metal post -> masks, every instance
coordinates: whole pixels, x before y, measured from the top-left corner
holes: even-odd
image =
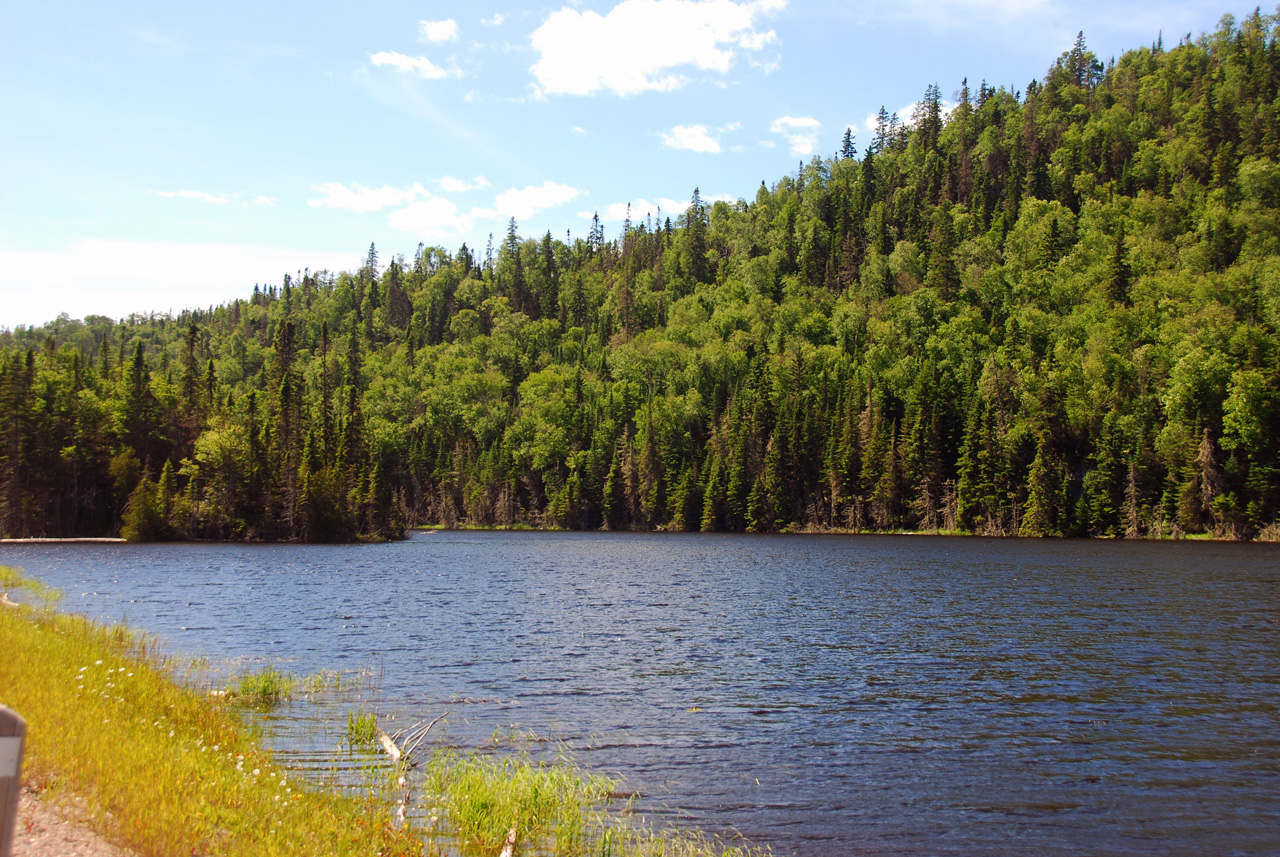
[[[16,819],[21,787],[21,765],[27,725],[24,719],[6,706],[0,705],[0,857],[11,857],[16,827]]]

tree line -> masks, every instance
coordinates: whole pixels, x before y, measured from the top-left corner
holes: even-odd
[[[597,219],[582,237],[521,237],[516,222],[483,252],[426,247],[383,264],[374,246],[356,271],[294,274],[241,300],[176,315],[68,318],[0,333],[0,532],[9,537],[115,534],[135,539],[203,538],[325,541],[401,537],[413,525],[756,531],[917,529],[1004,535],[1137,537],[1205,533],[1237,538],[1275,538],[1280,488],[1280,54],[1277,19],[1257,13],[1166,49],[1162,39],[1103,65],[1080,39],[1022,92],[962,82],[950,110],[933,85],[907,120],[882,113],[862,152],[851,129],[832,158],[816,158],[736,204],[700,199],[674,216],[628,220],[612,239]]]

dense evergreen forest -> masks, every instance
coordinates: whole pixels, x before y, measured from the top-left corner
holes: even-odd
[[[1280,479],[1280,19],[1255,13],[1244,21],[1225,18],[1216,33],[1131,51],[1104,66],[1080,40],[1022,93],[962,83],[950,112],[931,85],[911,118],[884,115],[862,152],[848,133],[837,157],[814,160],[736,204],[699,199],[677,217],[630,222],[613,238],[596,221],[584,237],[521,237],[513,220],[504,239],[482,252],[425,247],[382,264],[373,246],[358,271],[303,273],[224,306],[170,316],[68,319],[0,333],[0,529],[5,537],[111,535],[140,539],[191,538],[336,540],[400,537],[412,524],[697,530],[942,530],[1007,535],[1276,537]]]

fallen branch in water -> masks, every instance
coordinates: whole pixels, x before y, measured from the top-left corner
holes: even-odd
[[[377,735],[379,743],[394,763],[398,764],[401,760],[402,754],[400,749],[396,744],[393,738],[380,728],[378,728]]]
[[[398,770],[397,784],[401,791],[402,798],[396,808],[396,822],[402,825],[413,793],[406,778],[407,768],[416,767],[418,763],[409,757],[420,746],[433,726],[450,713],[446,711],[429,722],[424,720],[407,729],[390,734],[377,727],[377,740]]]
[[[422,721],[402,733],[398,731],[394,736],[401,736],[401,744],[404,748],[403,754],[407,759],[416,751],[432,728],[449,714],[448,710],[429,722]]]

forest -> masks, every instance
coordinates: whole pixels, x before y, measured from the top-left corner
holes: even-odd
[[[1280,463],[1280,19],[1257,13],[1167,48],[1162,39],[1103,64],[1080,38],[1021,92],[964,82],[949,100],[932,84],[908,118],[881,112],[876,132],[862,144],[848,131],[835,156],[814,159],[733,203],[694,198],[686,212],[628,222],[612,237],[596,219],[584,236],[522,236],[515,221],[484,249],[419,246],[412,257],[381,258],[373,246],[357,271],[301,271],[226,304],[172,315],[92,316],[0,331],[0,536],[17,537],[123,536],[132,540],[197,539],[337,541],[401,538],[413,526],[732,531],[935,531],[1014,536],[1279,538]]]

